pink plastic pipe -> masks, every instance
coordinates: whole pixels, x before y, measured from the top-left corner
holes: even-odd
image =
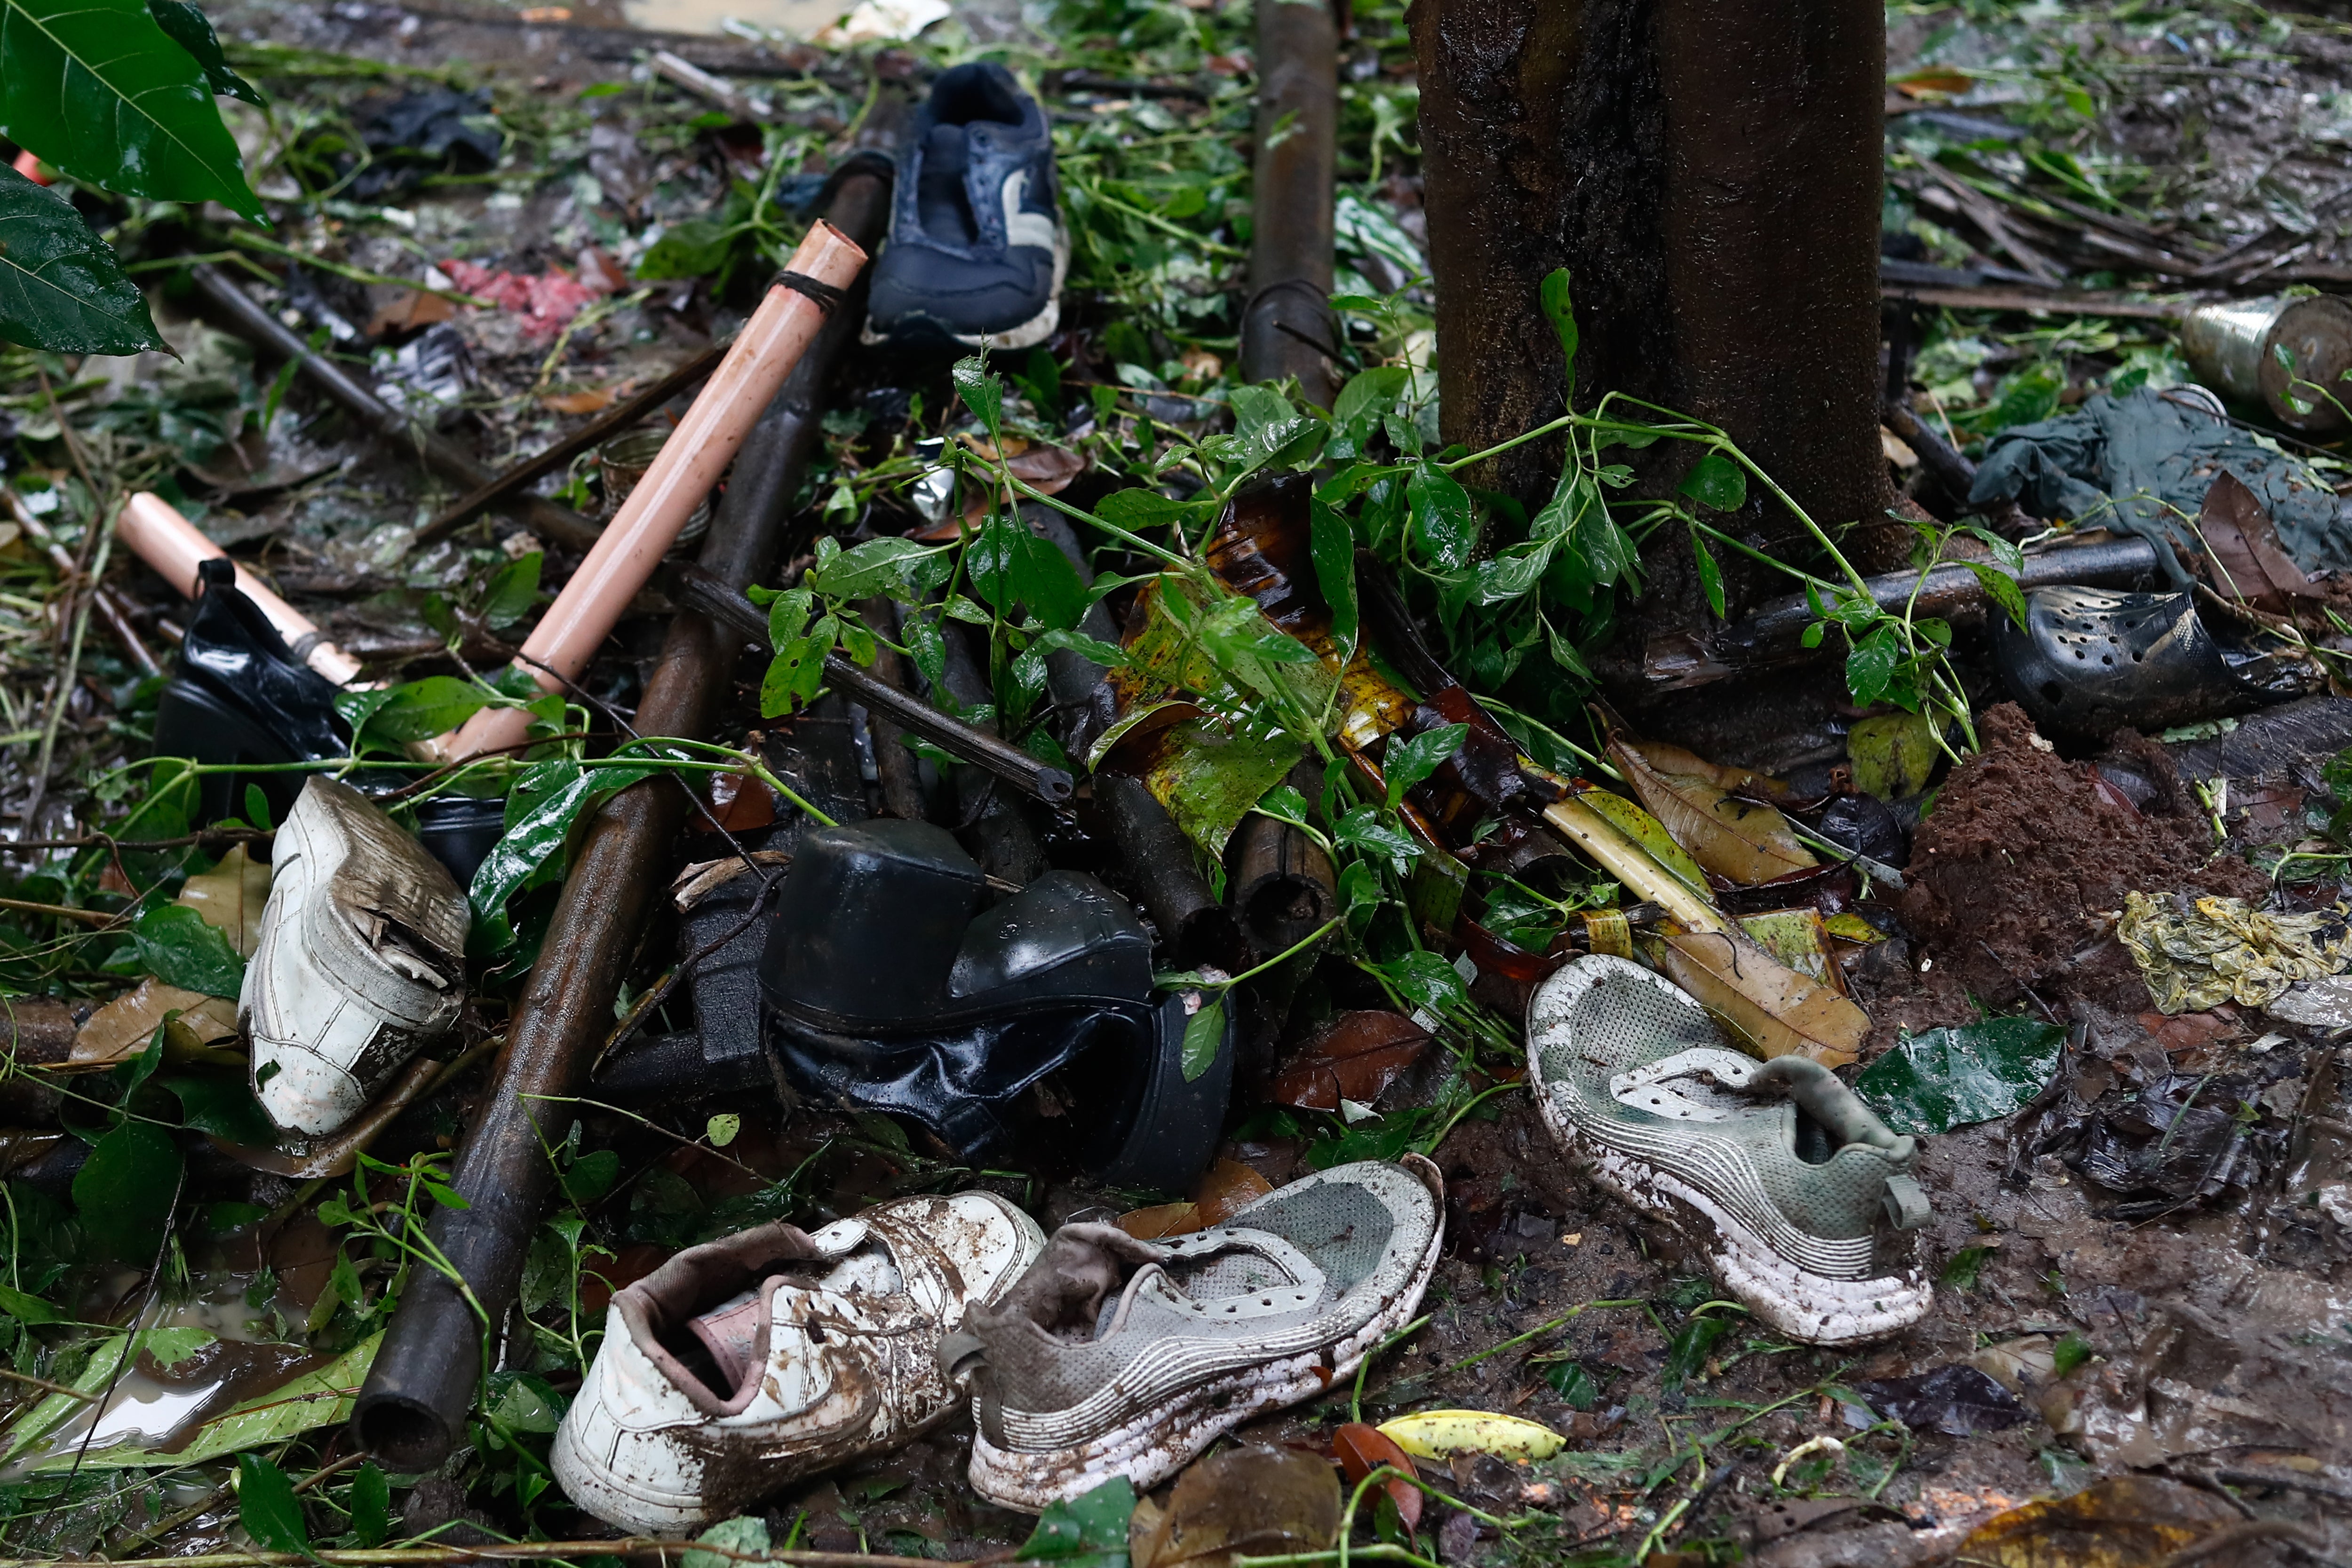
[[[780,283],[771,288],[676,430],[524,644],[515,666],[549,692],[579,676],[718,480],[823,325],[825,314],[807,296]],[[425,744],[433,758],[453,760],[519,745],[526,738],[530,716],[514,707],[481,710],[460,729]],[[789,268],[835,288],[846,288],[867,259],[862,248],[832,225],[820,220],[797,248]]]
[[[201,562],[227,553],[199,532],[183,515],[154,493],[140,492],[131,497],[115,523],[117,537],[186,597],[195,597]],[[310,668],[338,685],[349,684],[361,669],[360,662],[320,636],[318,627],[261,583],[240,565],[236,568],[236,586],[253,601],[286,641],[299,651]]]

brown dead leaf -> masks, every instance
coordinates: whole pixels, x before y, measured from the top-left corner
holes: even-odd
[[[1968,92],[1974,85],[1974,78],[1965,71],[1948,66],[1934,66],[1913,71],[1895,80],[1893,85],[1907,97],[1921,99],[1957,95]]]
[[[116,1065],[142,1053],[167,1013],[176,1009],[182,1014],[165,1038],[166,1055],[183,1060],[216,1060],[232,1054],[214,1049],[222,1041],[237,1038],[236,1003],[174,988],[151,977],[93,1013],[77,1033],[70,1056],[56,1069],[66,1071],[89,1071]]]
[[[1643,805],[1704,869],[1743,885],[1754,885],[1818,865],[1817,858],[1796,836],[1778,808],[1736,798],[1705,775],[1664,770],[1645,754],[1648,745],[1612,736],[1608,747]],[[1668,756],[1680,748],[1662,747]]]
[[[1140,1511],[1130,1520],[1129,1557],[1134,1568],[1228,1568],[1236,1557],[1316,1553],[1327,1551],[1338,1537],[1342,1506],[1339,1476],[1327,1460],[1296,1448],[1245,1446],[1229,1448],[1188,1468],[1176,1482],[1164,1509],[1148,1516]]]
[[[1342,1098],[1366,1105],[1416,1061],[1430,1042],[1428,1033],[1400,1014],[1379,1010],[1358,1010],[1338,1015],[1316,1033],[1275,1079],[1269,1095],[1275,1103],[1297,1108],[1337,1112]]]
[[[1189,1201],[1149,1207],[1121,1214],[1114,1223],[1139,1240],[1158,1240],[1168,1237],[1186,1234],[1202,1228],[1197,1207]]]
[[[1339,1427],[1333,1435],[1333,1450],[1350,1486],[1358,1485],[1384,1464],[1402,1473],[1382,1483],[1409,1533],[1417,1533],[1425,1498],[1419,1489],[1402,1477],[1416,1474],[1412,1459],[1393,1439],[1368,1423],[1351,1422]]]
[[[621,390],[618,384],[610,386],[542,397],[540,401],[542,407],[553,413],[570,415],[587,414],[600,413],[614,403]]]
[[[1013,454],[1004,464],[1008,473],[1045,495],[1054,495],[1065,489],[1088,467],[1085,457],[1053,444],[1029,444],[1013,436],[1005,438],[1005,449]],[[987,512],[989,504],[986,487],[975,487],[965,502],[961,519],[966,525],[976,524]],[[985,442],[974,442],[975,449],[988,445]],[[1006,500],[1009,505],[1018,497],[1007,495]]]
[[[2324,599],[2325,589],[2306,576],[2285,553],[2273,526],[2258,499],[2235,476],[2224,471],[2218,475],[2205,497],[2198,526],[2210,553],[2200,563],[2218,593],[2269,612],[2284,612],[2295,599]]]
[[[1727,931],[1696,932],[1667,929],[1663,967],[1668,977],[1766,1059],[1798,1052],[1833,1069],[1853,1062],[1872,1024],[1861,1007],[1833,989],[1785,967],[1748,938]]]
[[[2200,1489],[2153,1476],[2127,1475],[2107,1478],[2069,1497],[2039,1500],[2002,1512],[1973,1530],[1959,1544],[1958,1560],[1991,1568],[2133,1568],[2158,1563],[2239,1520],[2226,1500]]]
[[[607,294],[623,292],[632,285],[628,269],[608,254],[594,246],[581,248],[575,258],[578,279],[583,285]]]
[[[244,844],[233,847],[211,871],[189,877],[175,902],[193,907],[205,921],[223,932],[242,957],[250,958],[257,946],[263,914],[271,880],[271,866],[251,860]]]
[[[1218,1158],[1196,1185],[1192,1207],[1196,1209],[1197,1228],[1210,1228],[1225,1223],[1232,1217],[1274,1190],[1272,1184],[1253,1167],[1232,1159]]]
[[[774,796],[764,782],[739,770],[715,774],[710,783],[710,797],[713,813],[720,826],[731,832],[745,832],[765,828],[775,821]]]
[[[374,309],[365,331],[371,338],[408,331],[454,319],[457,306],[445,297],[416,288],[394,289],[379,285],[370,292],[376,297]]]

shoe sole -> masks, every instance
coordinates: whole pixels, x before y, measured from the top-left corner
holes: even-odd
[[[1529,1050],[1529,1073],[1541,1119],[1568,1156],[1590,1171],[1601,1186],[1630,1207],[1664,1224],[1708,1259],[1721,1282],[1764,1324],[1800,1342],[1833,1346],[1881,1337],[1917,1322],[1933,1304],[1933,1288],[1921,1270],[1860,1281],[1839,1279],[1801,1269],[1782,1257],[1762,1238],[1693,1185],[1647,1162],[1584,1135],[1559,1109],[1551,1083],[1541,1077],[1538,1052]]]
[[[1011,1450],[993,1445],[977,1420],[967,1479],[982,1496],[998,1504],[1034,1514],[1055,1502],[1067,1500],[1118,1475],[1128,1478],[1139,1494],[1179,1472],[1221,1437],[1258,1416],[1326,1394],[1353,1375],[1368,1354],[1412,1318],[1433,1275],[1444,1246],[1443,1192],[1432,1171],[1422,1178],[1439,1203],[1439,1219],[1422,1261],[1402,1291],[1362,1327],[1330,1348],[1229,1373],[1205,1382],[1083,1444],[1040,1451]],[[1327,1368],[1323,1357],[1334,1353],[1337,1359]]]

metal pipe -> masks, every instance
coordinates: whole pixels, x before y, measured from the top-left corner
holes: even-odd
[[[1333,276],[1338,27],[1329,0],[1267,0],[1256,7],[1257,93],[1250,290],[1240,331],[1242,373],[1251,382],[1280,381],[1295,375],[1306,398],[1328,410],[1339,392],[1338,323],[1328,302]]]
[[[197,289],[220,313],[233,331],[279,358],[294,361],[311,382],[389,444],[411,448],[430,471],[471,491],[492,483],[499,476],[454,443],[434,432],[415,426],[408,417],[388,404],[357,376],[317,351],[209,263],[197,263],[188,269]],[[532,530],[577,549],[592,549],[602,531],[598,525],[578,513],[541,497],[520,496],[501,502]]]
[[[2158,570],[2155,547],[2144,538],[2126,536],[2095,544],[2052,549],[2027,556],[2016,580],[2024,591],[2061,584],[2130,589],[2153,581]],[[1984,609],[1986,595],[1981,583],[1969,565],[1949,562],[1929,570],[1923,583],[1916,570],[1891,572],[1865,580],[1874,601],[1885,609],[1899,611],[1908,602],[1916,614],[1948,618]],[[1718,654],[1734,665],[1799,651],[1803,629],[1820,618],[1805,594],[1794,594],[1766,602],[1746,620],[1718,632],[1714,642]]]
[[[463,1280],[463,1288],[432,1268],[414,1272],[353,1409],[359,1442],[402,1471],[433,1469],[456,1447],[484,1371],[478,1351],[491,1330],[502,1331],[518,1295],[525,1252],[553,1186],[542,1140],[562,1141],[574,1117],[566,1098],[577,1094],[611,1026],[613,1003],[666,879],[662,873],[690,804],[687,791],[672,779],[656,778],[616,794],[596,813],[563,886],[538,960],[517,1003],[489,1092],[458,1150],[452,1185],[470,1207],[436,1212],[429,1235]],[[832,318],[750,436],[698,558],[702,570],[738,591],[772,570],[793,495],[821,439],[821,393],[864,314],[861,288]],[[743,643],[709,614],[685,610],[676,616],[636,714],[637,729],[647,736],[697,737],[709,729]],[[887,214],[888,185],[870,172],[843,182],[827,217],[863,245],[877,242]]]

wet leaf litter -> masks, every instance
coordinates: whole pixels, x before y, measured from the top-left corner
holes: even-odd
[[[1717,614],[1730,544],[1707,532],[1760,491],[1736,454],[1710,447],[1672,515],[1615,510],[1621,451],[1597,444],[1550,523],[1510,517],[1438,442],[1412,133],[1412,53],[1391,11],[1352,19],[1339,96],[1339,396],[1243,381],[1264,42],[1245,9],[1076,8],[1037,32],[985,8],[911,37],[877,6],[828,55],[776,37],[661,40],[725,80],[715,94],[586,16],[153,17],[209,86],[273,110],[230,110],[246,175],[275,226],[150,211],[106,169],[34,166],[128,197],[90,296],[150,285],[156,330],[183,358],[12,353],[6,1541],[24,1555],[294,1554],[527,1537],[557,1558],[638,1551],[606,1539],[566,1448],[628,1318],[612,1303],[698,1245],[782,1225],[809,1241],[751,1267],[789,1299],[903,1311],[913,1253],[842,1249],[872,1206],[913,1195],[987,1194],[1042,1228],[1095,1239],[1098,1289],[1132,1314],[1233,1301],[1218,1270],[1260,1270],[1244,1289],[1325,1289],[1255,1237],[1312,1179],[1426,1155],[1441,1177],[1444,1242],[1409,1302],[1334,1352],[1316,1385],[1143,1488],[1010,1479],[989,1403],[1027,1388],[999,1328],[972,1331],[979,1411],[766,1494],[724,1521],[664,1521],[702,1565],[804,1551],[1134,1563],[1332,1552],[1434,1562],[2126,1561],[2340,1549],[2338,1391],[2267,1335],[2332,1343],[2328,1286],[2342,1266],[2343,1119],[2324,988],[2342,963],[2331,743],[2263,754],[2263,714],[2209,734],[2070,736],[2004,693],[1965,628],[1944,666],[1927,612],[1811,590],[1852,727],[1827,767],[1776,761],[1646,711],[1604,725],[1587,714],[1598,619],[1639,541],[1681,528]],[[892,106],[975,50],[1005,50],[1048,124],[1069,251],[1060,320],[1037,342],[850,364],[824,392],[776,519],[776,562],[750,582],[776,662],[743,661],[709,727],[677,737],[639,720],[670,658],[664,632],[707,585],[646,579],[592,661],[552,685],[509,663],[625,497],[626,466],[590,449],[541,480],[539,501],[411,546],[468,486],[431,481],[268,353],[188,312],[178,256],[249,257],[237,285],[416,421],[518,462],[714,344],[724,345]],[[2131,77],[2065,62],[2141,58],[2128,22],[1892,14],[1893,201],[1956,300],[1913,361],[1925,423],[1975,451],[2100,392],[2167,386],[2188,368],[2155,319],[1983,310],[1984,269],[2111,267],[2123,206],[2203,213],[2165,242],[2202,257],[2326,267],[2325,245],[2288,256],[2310,172],[2291,158],[2251,205],[2206,170],[2161,171]],[[1935,1313],[1915,1330],[1822,1349],[1767,1325],[1703,1233],[1614,1197],[1566,1158],[1522,1021],[1545,988],[1599,957],[1647,965],[1704,1003],[1711,1032],[1677,1047],[1851,1065],[1856,1109],[1670,1066],[1662,1046],[1625,1093],[1668,1095],[1689,1140],[1786,1115],[1797,1147],[1832,1130],[1917,1137],[1925,1227],[1881,1233],[1934,1282]],[[554,1195],[514,1239],[517,1310],[467,1321],[460,1439],[432,1463],[384,1463],[347,1426],[404,1297],[442,1276],[468,1139],[506,1092],[520,1000],[549,959],[554,903],[646,785],[692,795],[661,872],[725,869],[663,903],[593,1023],[593,1072],[535,1088],[522,1134]],[[358,1118],[322,1132],[271,1119],[311,1053],[264,1059],[254,991],[310,771],[371,800],[394,841],[424,845],[455,885],[462,933],[397,888],[334,883],[335,966],[460,1004],[409,1058],[348,1047]],[[224,727],[254,698],[184,674],[218,630],[91,520],[153,491],[301,608],[303,627],[236,645],[278,683],[268,701],[327,717],[332,753],[201,754],[200,772],[148,759],[163,706]],[[1134,1081],[1048,1053],[1023,1028],[1114,1034],[1212,1134],[1181,1173],[1120,1165]],[[2238,502],[2205,591],[2253,614],[2303,618],[2323,660],[2328,579]],[[875,946],[844,919],[865,892],[791,883],[813,834],[927,818],[962,843],[859,842],[878,887],[939,878]],[[2162,47],[2200,66],[2324,75],[2332,35],[2173,16]],[[761,943],[774,921],[827,925],[895,998],[763,988]],[[943,716],[942,740],[898,731],[829,677],[828,658],[884,670]],[[727,1301],[692,1300],[678,1376],[725,1393]],[[511,767],[417,754],[481,715],[515,714]],[[1154,861],[1100,811],[1107,779],[1132,779],[1177,850]],[[307,711],[292,672],[347,651],[362,673]],[[1088,974],[990,970],[1039,929]],[[833,1035],[891,1070],[813,1094]],[[1025,753],[1028,769],[971,768],[958,723]],[[948,1123],[926,1073],[956,1079],[995,1130]],[[1255,486],[1296,471],[1296,518],[1265,528]],[[1180,957],[1165,912],[1227,916]],[[1079,782],[1067,811],[1023,791],[1057,768]],[[920,964],[907,922],[962,907]],[[764,1040],[770,997],[799,1009],[798,1044]],[[1412,632],[1401,640],[1370,599],[1392,579]]]

